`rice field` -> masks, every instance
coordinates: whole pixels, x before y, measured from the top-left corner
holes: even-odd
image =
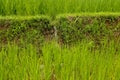
[[[92,41],[88,41],[90,42],[84,40],[80,43],[75,44],[70,46],[64,45],[65,46],[61,46],[57,43],[53,41],[51,42],[44,43],[43,47],[40,49],[43,50],[39,53],[37,53],[37,51],[34,46],[30,44],[26,44],[25,48],[20,47],[15,44],[8,44],[2,48],[1,47],[0,54],[0,80],[120,80],[120,49],[118,46],[120,45],[116,45],[114,41],[112,41],[108,43],[107,41],[103,41],[101,46],[98,50],[96,47],[95,51],[93,48],[94,44]],[[119,49],[116,51],[117,47]]]
[[[26,16],[31,15],[40,15],[42,14],[47,15],[54,16],[58,14],[69,13],[87,13],[85,12],[89,13],[92,12],[90,13],[103,12],[120,12],[120,8],[118,7],[120,7],[119,3],[120,5],[120,0],[73,0],[75,1],[71,0],[0,0],[0,15],[28,15]]]
[[[0,0],[0,80],[120,80],[120,36],[120,0]],[[79,39],[81,40],[74,40]]]

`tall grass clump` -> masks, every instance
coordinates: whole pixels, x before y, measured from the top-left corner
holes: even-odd
[[[52,16],[57,14],[66,13],[78,13],[89,12],[87,13],[92,12],[120,12],[120,8],[118,7],[120,7],[119,3],[120,5],[120,0],[114,0],[116,1],[112,0],[73,0],[75,1],[71,0],[55,0],[57,1],[51,0],[0,0],[0,15],[40,15],[38,14],[52,15]]]
[[[66,45],[61,46],[55,42],[50,42],[44,43],[44,44],[41,48],[42,53],[37,53],[37,49],[32,45],[30,44],[26,44],[26,46],[22,47],[18,46],[15,44],[10,44],[10,43],[1,47],[0,52],[0,76],[1,80],[10,80],[8,79],[15,80],[27,80],[25,79],[34,80],[119,80],[120,78],[120,51],[119,44],[115,44],[115,42],[111,40],[109,43],[107,40],[105,40],[101,42],[101,46],[98,48],[96,48],[94,42],[92,41],[88,41],[84,40],[84,41],[79,42],[76,44],[70,46],[66,46]],[[40,54],[40,56],[37,55]]]

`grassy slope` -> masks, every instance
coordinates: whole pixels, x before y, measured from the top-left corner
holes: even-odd
[[[43,18],[50,19],[50,17],[49,16],[41,15],[38,15],[34,16],[0,16],[0,19],[3,20],[28,20],[35,19],[39,19]]]
[[[107,16],[120,16],[120,13],[118,12],[113,13],[115,12],[98,12],[94,13],[70,13],[72,14],[68,13],[64,14],[66,13],[62,14],[60,14],[56,15],[56,19],[57,18],[65,17],[63,18],[71,16],[72,17],[77,17],[75,16],[81,17],[79,16],[83,17],[87,16],[90,17],[104,16],[102,17]],[[29,16],[15,16],[9,15],[11,16],[0,16],[0,19],[3,20],[8,20],[6,19],[10,20],[8,19],[15,20],[24,20],[35,19],[39,18],[37,19],[42,18],[47,18],[48,19],[53,18],[51,16],[43,15]]]
[[[94,36],[95,37],[95,35],[99,35],[97,37],[104,34],[109,35],[111,31],[112,32],[115,33],[118,37],[119,33],[119,21],[120,13],[101,12],[100,12],[98,13],[85,13],[67,14],[60,14],[58,15],[54,18],[50,16],[43,15],[31,16],[0,16],[0,31],[2,35],[1,34],[3,42],[5,40],[3,39],[9,38],[7,37],[14,36],[11,38],[17,37],[19,35],[20,37],[21,33],[27,34],[26,33],[28,32],[29,35],[29,31],[26,30],[32,29],[36,31],[31,31],[32,34],[36,35],[35,33],[38,33],[38,30],[44,36],[48,35],[49,32],[53,39],[54,34],[55,33],[50,31],[54,30],[53,26],[56,26],[58,31],[58,34],[61,39],[63,39],[67,40],[67,39],[67,38],[71,38],[69,40],[76,38],[76,36],[82,37],[89,33],[89,34]],[[90,20],[86,18],[85,19],[85,21],[84,21],[84,16],[85,18],[87,16],[88,18],[90,17],[93,22],[95,19],[91,17],[96,17],[101,19],[103,21],[98,21],[94,23],[94,22],[90,24],[89,21]],[[74,23],[69,22],[70,18],[73,18],[71,17],[76,17]],[[81,23],[80,17],[83,17],[83,18],[81,18],[83,20],[82,23]],[[106,27],[107,25],[110,26],[110,29]],[[70,36],[71,33],[74,36]],[[79,32],[78,28],[81,29]],[[114,25],[114,21],[116,21],[115,23]],[[79,21],[75,22],[77,20]],[[40,37],[41,36],[37,35],[38,36]],[[83,24],[85,23],[86,25]],[[102,29],[102,33],[101,31]],[[6,32],[7,30],[7,34]],[[107,23],[104,23],[105,22]],[[30,27],[31,26],[33,27]],[[84,27],[85,26],[87,27]]]

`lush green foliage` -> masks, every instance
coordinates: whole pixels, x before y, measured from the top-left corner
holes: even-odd
[[[102,44],[100,48],[95,48],[94,46],[94,42],[92,41],[88,41],[84,40],[84,41],[78,43],[68,47],[69,46],[61,46],[59,45],[55,42],[49,42],[45,43],[41,49],[41,52],[38,53],[36,48],[33,45],[29,44],[24,44],[24,46],[18,46],[15,44],[9,44],[5,45],[0,48],[0,79],[2,80],[6,80],[10,79],[15,80],[24,80],[28,79],[33,80],[119,80],[120,78],[120,49],[119,44],[115,45],[117,44],[113,41],[112,40],[109,42],[106,40],[102,41],[101,44]]]
[[[57,14],[66,13],[73,13],[90,12],[120,12],[120,8],[118,7],[120,7],[119,3],[120,5],[120,0],[0,0],[0,15],[37,15],[42,14],[51,15],[53,16]]]

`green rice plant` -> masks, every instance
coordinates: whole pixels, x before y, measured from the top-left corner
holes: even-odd
[[[41,47],[42,53],[37,53],[37,50],[33,45],[29,44],[24,44],[24,47],[20,47],[14,43],[10,44],[9,42],[7,45],[2,46],[1,50],[0,51],[0,79],[3,80],[11,79],[14,80],[27,80],[25,79],[34,80],[111,80],[119,80],[120,78],[120,53],[118,49],[116,52],[116,45],[120,45],[118,44],[117,44],[112,40],[108,42],[108,40],[106,39],[101,42],[101,48],[95,48],[95,45],[93,41],[88,40],[84,40],[75,44],[70,46],[66,45],[60,45],[56,42],[55,41],[45,42],[43,46]],[[39,57],[38,54],[41,54]]]
[[[55,16],[55,15],[63,13],[81,13],[88,12],[86,13],[93,12],[91,13],[102,12],[120,12],[119,5],[120,1],[118,0],[113,1],[115,0],[73,0],[75,1],[71,0],[55,0],[57,1],[51,0],[0,0],[0,15],[38,15],[42,14]]]

